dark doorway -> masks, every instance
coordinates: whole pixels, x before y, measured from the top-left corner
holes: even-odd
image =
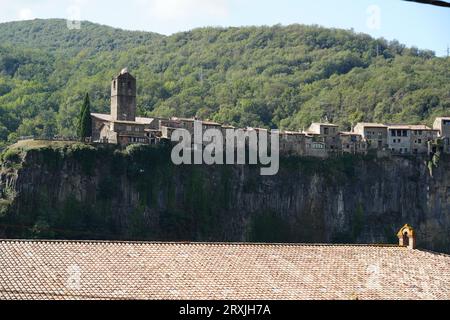
[[[409,240],[408,233],[405,231],[403,235],[403,245],[405,246],[409,246]]]

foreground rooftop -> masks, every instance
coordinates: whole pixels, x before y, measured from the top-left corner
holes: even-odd
[[[0,299],[450,299],[450,256],[398,246],[374,245],[325,245],[291,244],[209,243],[186,243],[71,241],[0,240]]]

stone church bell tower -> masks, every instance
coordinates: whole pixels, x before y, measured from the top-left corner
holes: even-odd
[[[113,78],[111,85],[111,115],[113,120],[126,121],[135,121],[136,113],[136,79],[129,73],[127,68],[124,68],[117,77]]]

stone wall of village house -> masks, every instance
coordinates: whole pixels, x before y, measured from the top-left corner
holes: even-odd
[[[438,133],[431,130],[412,130],[411,133],[411,149],[412,153],[426,153],[428,150],[428,141],[431,141],[435,139]]]
[[[394,153],[410,153],[411,149],[411,140],[410,131],[405,129],[397,129],[393,128],[395,129],[389,129],[388,146],[389,144],[390,150]]]
[[[388,136],[387,129],[385,128],[367,127],[369,128],[364,128],[363,132],[363,136],[366,141],[367,141],[368,147],[370,149],[383,149],[387,147],[388,145]]]

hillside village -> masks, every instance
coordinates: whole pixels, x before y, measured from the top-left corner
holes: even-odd
[[[425,125],[407,124],[358,123],[349,131],[339,131],[339,126],[329,122],[313,123],[305,130],[280,132],[280,154],[285,155],[326,157],[332,154],[366,154],[370,151],[381,153],[406,155],[421,154],[432,154],[437,152],[450,153],[450,117],[439,117],[434,120],[433,129]],[[212,128],[218,129],[223,132],[227,129],[238,129],[233,127],[215,122],[201,120],[194,118],[183,118],[173,117],[169,119],[155,117],[151,118],[136,117],[136,80],[125,67],[111,82],[111,114],[91,113],[92,121],[92,142],[117,144],[123,146],[136,143],[151,144],[157,144],[165,140],[170,140],[173,131],[180,128],[186,129],[193,135],[195,121],[200,121],[204,130]],[[270,134],[270,130],[250,127],[242,129],[247,132],[255,131],[257,133],[263,130]]]

